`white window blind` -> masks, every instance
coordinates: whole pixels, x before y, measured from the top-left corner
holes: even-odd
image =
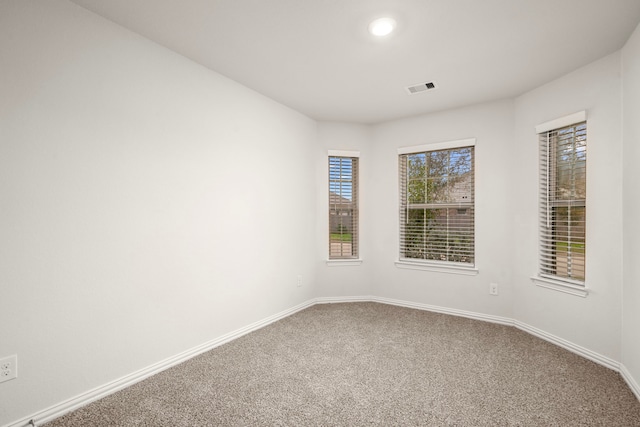
[[[473,266],[475,258],[474,201],[474,146],[464,146],[455,148],[399,154],[400,210],[400,260],[459,263]]]
[[[358,157],[329,156],[329,259],[351,259],[358,258],[358,230],[359,226],[358,199]]]
[[[574,284],[584,285],[585,276],[586,232],[586,148],[587,138],[586,121],[560,128],[546,131],[539,134],[540,157],[540,276],[561,280]]]

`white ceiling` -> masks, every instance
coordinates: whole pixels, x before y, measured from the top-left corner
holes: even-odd
[[[318,120],[371,123],[519,95],[621,48],[640,20],[640,0],[266,0],[71,0],[82,6],[292,108]],[[398,21],[397,32],[380,41],[367,33],[369,21],[382,16],[392,16]],[[438,89],[409,96],[404,87],[433,80]]]

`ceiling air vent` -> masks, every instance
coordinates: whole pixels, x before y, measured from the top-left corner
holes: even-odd
[[[429,90],[436,89],[435,83],[431,82],[425,82],[427,83],[423,83],[406,87],[406,90],[409,95],[418,94],[416,93],[424,92]]]

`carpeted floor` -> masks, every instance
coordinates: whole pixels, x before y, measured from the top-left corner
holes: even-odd
[[[377,303],[343,303],[314,306],[215,349],[51,422],[48,427],[73,426],[345,426],[375,425],[444,426],[640,426],[640,403],[617,373],[512,327]]]

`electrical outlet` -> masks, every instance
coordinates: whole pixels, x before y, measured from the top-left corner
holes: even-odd
[[[498,296],[498,284],[494,283],[491,283],[489,287],[489,291],[490,295]]]
[[[0,382],[8,381],[17,377],[17,355],[10,356],[0,359]]]
[[[301,287],[302,285],[302,277],[303,276],[299,275],[297,277],[297,287]]]

